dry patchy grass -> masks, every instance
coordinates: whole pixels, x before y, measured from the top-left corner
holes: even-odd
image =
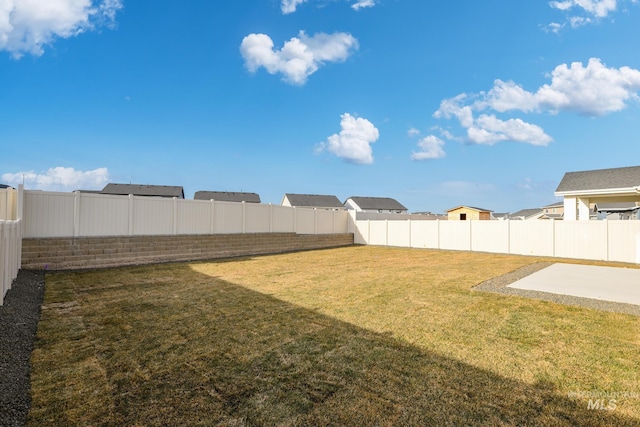
[[[347,248],[205,263],[160,265],[76,273],[62,273],[47,275],[45,299],[33,361],[31,425],[591,425],[637,425],[640,421],[640,398],[617,399],[615,411],[587,410],[588,398],[568,398],[570,392],[599,391],[640,393],[640,318],[636,317],[470,290],[474,285],[541,259],[502,255],[368,247]]]

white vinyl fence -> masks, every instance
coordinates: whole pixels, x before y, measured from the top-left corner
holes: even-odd
[[[22,222],[20,218],[21,207],[19,201],[19,195],[23,190],[7,189],[0,189],[0,306],[3,305],[4,297],[6,293],[11,287],[14,280],[17,276],[21,263],[22,239]]]
[[[24,213],[23,234],[26,238],[111,236],[168,235],[292,232],[300,234],[322,234],[345,233],[349,232],[349,214],[345,211],[323,210],[286,207],[278,205],[160,198],[156,197],[105,195],[101,194],[76,192],[71,193],[34,191],[24,191]]]
[[[357,244],[486,252],[525,255],[640,263],[640,221],[500,221],[423,221],[357,220],[355,226],[354,239]]]

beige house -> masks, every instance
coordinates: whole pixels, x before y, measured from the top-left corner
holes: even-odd
[[[491,210],[484,209],[475,207],[465,206],[460,206],[447,210],[448,220],[491,220]]]
[[[621,203],[640,203],[640,166],[585,171],[571,172],[566,173],[555,192],[556,196],[564,198],[564,220],[589,220],[596,204]]]

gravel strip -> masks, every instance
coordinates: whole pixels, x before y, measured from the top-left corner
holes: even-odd
[[[20,270],[19,274],[12,287],[5,296],[4,305],[0,307],[0,426],[24,426],[30,405],[30,358],[34,345],[35,337],[44,291],[44,272]]]
[[[528,265],[509,273],[486,281],[472,288],[478,290],[517,296],[553,302],[561,304],[578,306],[611,312],[635,315],[640,317],[640,305],[627,304],[565,295],[536,291],[511,288],[507,286],[525,277],[553,264],[549,262],[542,262]]]

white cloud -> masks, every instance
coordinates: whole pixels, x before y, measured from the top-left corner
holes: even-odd
[[[443,148],[445,142],[439,138],[433,135],[430,135],[426,137],[419,140],[417,144],[421,151],[416,152],[412,152],[411,158],[414,160],[420,160],[437,159],[445,157],[446,154]]]
[[[76,36],[86,31],[92,30],[101,25],[110,25],[114,23],[116,13],[123,7],[121,0],[0,0],[0,50],[8,51],[17,59],[28,53],[38,56],[44,54],[44,46],[53,43],[56,38],[67,38]]]
[[[89,190],[93,190],[102,189],[109,181],[109,173],[107,168],[100,168],[89,171],[80,171],[70,167],[55,167],[39,173],[31,171],[12,173],[6,173],[2,175],[2,180],[7,183],[15,187],[24,182],[25,188],[52,191],[72,191],[80,189]]]
[[[341,132],[328,137],[327,141],[322,143],[318,147],[318,151],[329,151],[338,157],[342,158],[351,163],[365,164],[369,164],[373,163],[372,149],[371,144],[378,140],[379,136],[379,131],[371,122],[363,118],[356,118],[345,112],[341,117]]]
[[[556,22],[547,25],[545,29],[551,32],[558,33],[564,28],[568,26],[575,29],[585,25],[598,22],[603,19],[608,17],[617,11],[619,4],[625,1],[611,0],[560,0],[558,1],[550,1],[549,6],[563,12],[567,15],[565,22],[561,24]],[[633,3],[637,3],[639,0],[629,0]]]
[[[447,119],[456,118],[462,127],[467,130],[467,140],[472,143],[491,145],[503,141],[513,141],[545,146],[553,140],[540,127],[517,118],[501,120],[494,114],[483,114],[476,118],[474,114],[481,111],[490,110],[501,113],[516,111],[527,113],[539,113],[556,114],[563,111],[570,111],[589,116],[601,116],[622,110],[632,101],[640,101],[640,71],[628,67],[608,68],[598,58],[591,58],[586,66],[578,62],[558,65],[551,73],[551,82],[540,87],[534,92],[529,92],[515,82],[496,80],[493,87],[489,92],[476,94],[461,94],[453,98],[443,100],[433,117]]]
[[[407,133],[409,137],[415,137],[420,135],[420,131],[418,129],[414,128],[410,128]]]
[[[545,84],[534,93],[526,91],[520,86],[512,82],[505,82],[497,80],[485,99],[477,103],[476,107],[488,106],[499,112],[518,110],[525,112],[545,110],[554,113],[565,110],[573,111],[590,116],[600,116],[625,109],[629,100],[639,100],[637,93],[640,89],[640,71],[628,67],[614,68],[607,68],[598,58],[591,58],[585,68],[581,62],[575,62],[570,65],[562,64],[556,67],[551,74],[551,84]]]
[[[287,41],[280,50],[274,50],[274,43],[268,35],[262,34],[250,34],[243,39],[240,49],[247,68],[250,72],[256,72],[260,67],[264,67],[269,74],[282,74],[285,82],[297,85],[302,85],[306,83],[307,78],[327,62],[343,62],[351,55],[353,51],[358,49],[358,41],[348,33],[336,33],[330,34],[318,33],[310,37],[306,35],[304,31],[300,31],[298,37],[294,37]]]
[[[360,0],[350,6],[357,11],[363,8],[367,8],[375,6],[375,0]]]
[[[281,3],[281,10],[283,14],[289,14],[295,12],[298,5],[303,3],[307,1],[308,0],[282,0]]]
[[[609,13],[614,12],[617,8],[617,0],[564,0],[562,1],[552,1],[548,4],[553,8],[558,9],[563,11],[567,11],[575,9],[580,9],[588,14],[598,18],[603,18],[609,15]]]
[[[493,115],[481,115],[472,126],[467,129],[467,134],[468,138],[471,143],[487,145],[493,145],[498,142],[505,141],[510,141],[528,143],[533,145],[544,146],[548,145],[552,140],[550,136],[546,134],[542,128],[519,119],[500,120]]]

